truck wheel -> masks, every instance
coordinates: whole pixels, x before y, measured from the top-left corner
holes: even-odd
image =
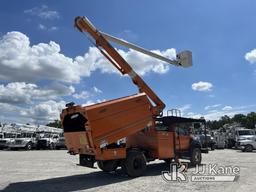
[[[50,149],[53,150],[54,150],[56,146],[54,145],[56,144],[52,143],[50,145]]]
[[[126,159],[124,163],[125,169],[128,176],[133,177],[137,177],[142,175],[146,168],[146,159],[143,153],[138,151],[129,151]]]
[[[192,166],[199,165],[200,165],[202,157],[201,154],[201,150],[198,148],[194,148],[191,150],[191,154],[190,161]]]
[[[97,161],[97,164],[100,169],[105,172],[110,172],[115,171],[118,166],[118,161],[116,160],[107,160],[103,161]]]
[[[253,150],[253,146],[251,145],[246,145],[245,147],[245,151],[248,152],[252,152]]]
[[[216,149],[216,147],[213,143],[213,145],[211,145],[211,149],[212,151]]]
[[[29,142],[26,146],[26,150],[31,150],[32,148],[32,144],[30,143]]]

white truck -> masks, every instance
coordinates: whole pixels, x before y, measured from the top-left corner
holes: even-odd
[[[17,135],[17,133],[9,132],[1,132],[0,135],[0,149],[3,149],[8,148],[11,143],[13,143]]]
[[[18,135],[17,136],[14,140],[14,142],[12,142],[7,146],[11,149],[23,149],[30,150],[36,147],[37,143],[37,140],[36,133],[32,131],[24,131],[22,132]]]
[[[233,127],[227,132],[226,143],[227,147],[230,148],[236,147],[237,149],[238,145],[238,141],[239,143],[240,141],[248,139],[255,136],[255,132],[253,130],[244,128],[245,127]]]
[[[253,137],[248,137],[245,139],[239,141],[238,144],[238,148],[242,150],[244,152],[253,152],[251,151],[256,150],[256,136],[251,136]]]
[[[40,132],[39,134],[39,138],[37,144],[37,149],[56,149],[56,145],[58,141],[60,136],[59,135],[58,133],[46,132]]]

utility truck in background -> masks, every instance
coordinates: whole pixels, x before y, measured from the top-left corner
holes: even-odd
[[[231,125],[229,128],[229,129],[226,134],[227,134],[226,140],[226,144],[228,148],[233,148],[233,147],[237,148],[239,144],[240,141],[247,140],[249,139],[250,140],[255,137],[255,133],[254,130],[248,129],[245,128],[238,125]]]
[[[99,168],[107,172],[115,171],[120,166],[129,176],[134,177],[142,175],[146,168],[146,163],[156,159],[160,159],[170,163],[173,159],[184,158],[189,159],[192,165],[201,164],[201,152],[207,152],[207,149],[203,149],[199,140],[194,137],[192,133],[194,122],[205,126],[205,119],[196,119],[181,117],[176,109],[169,112],[167,116],[163,116],[164,103],[120,55],[116,50],[108,41],[112,41],[174,65],[184,67],[188,67],[192,65],[192,55],[190,51],[185,51],[178,54],[176,60],[171,60],[162,56],[97,30],[89,20],[85,17],[77,17],[75,20],[75,27],[81,32],[88,33],[91,40],[103,55],[124,75],[128,75],[139,89],[139,93],[134,95],[124,97],[87,106],[76,105],[72,102],[67,104],[60,115],[64,131],[64,135],[68,152],[72,155],[79,154],[80,166],[93,167],[96,161]]]

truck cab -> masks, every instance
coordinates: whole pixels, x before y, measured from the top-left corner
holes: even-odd
[[[37,143],[37,149],[55,149],[56,147],[56,145],[59,139],[59,134],[50,132],[39,132],[39,137]]]
[[[12,132],[1,132],[0,135],[0,149],[8,148],[9,145],[14,142],[15,138],[16,138],[17,134]]]

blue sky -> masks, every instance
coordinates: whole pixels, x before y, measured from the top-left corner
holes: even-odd
[[[240,0],[212,1],[199,0],[191,1],[180,0],[172,1],[119,1],[61,1],[14,1],[2,1],[0,9],[0,51],[0,113],[0,121],[30,122],[43,123],[58,118],[58,114],[66,102],[73,101],[78,104],[94,103],[129,95],[137,93],[137,89],[127,77],[122,77],[112,69],[110,64],[100,56],[87,39],[72,26],[75,16],[87,16],[98,29],[141,46],[150,50],[158,50],[167,56],[173,56],[166,51],[174,49],[178,52],[185,50],[191,50],[193,54],[193,68],[179,68],[148,58],[144,61],[142,56],[119,46],[118,49],[122,49],[124,57],[137,69],[144,79],[167,105],[166,109],[175,108],[180,108],[184,116],[190,116],[197,117],[204,116],[208,119],[216,119],[226,114],[231,116],[236,113],[247,113],[256,109],[255,97],[256,73],[256,27],[255,23],[256,17],[256,2],[252,0],[244,1]],[[155,68],[160,66],[160,70]]]

